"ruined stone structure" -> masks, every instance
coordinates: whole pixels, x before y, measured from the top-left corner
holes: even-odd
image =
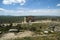
[[[26,16],[26,22],[34,22],[34,17],[32,16]]]

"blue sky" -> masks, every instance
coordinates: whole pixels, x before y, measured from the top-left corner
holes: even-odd
[[[41,15],[46,16],[44,15],[51,16],[60,16],[60,0],[0,0],[0,15],[6,15],[19,16],[32,15],[39,15],[40,16]]]

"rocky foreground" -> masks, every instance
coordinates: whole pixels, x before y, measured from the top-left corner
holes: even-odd
[[[3,35],[2,36],[0,39],[1,40],[6,40],[18,38],[27,37],[31,37],[33,34],[33,32],[29,31],[25,31],[25,32],[13,33],[7,33]]]

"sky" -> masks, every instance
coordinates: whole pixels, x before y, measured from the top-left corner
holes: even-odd
[[[60,0],[0,0],[0,15],[10,16],[8,15],[13,16],[29,16],[27,15],[34,16],[60,16]]]

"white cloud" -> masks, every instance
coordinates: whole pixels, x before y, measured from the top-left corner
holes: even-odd
[[[28,10],[8,10],[1,8],[0,9],[1,10],[3,11],[0,11],[0,15],[8,15],[19,16],[32,15],[51,15],[56,16],[60,16],[60,9],[40,9]]]
[[[3,0],[3,4],[8,5],[8,4],[12,4],[19,3],[20,5],[24,5],[26,2],[26,0]]]
[[[57,6],[60,6],[60,4],[57,4]]]
[[[6,9],[0,8],[0,11],[4,11]]]

